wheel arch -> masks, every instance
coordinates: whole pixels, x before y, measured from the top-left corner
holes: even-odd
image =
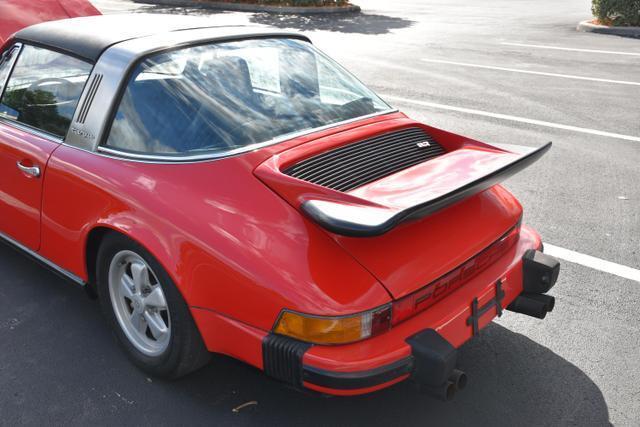
[[[98,225],[91,229],[87,234],[85,242],[85,255],[84,257],[87,281],[86,284],[87,290],[90,296],[97,298],[96,283],[96,267],[98,251],[105,236],[110,233],[120,233],[113,228],[102,225]]]
[[[87,290],[90,296],[97,297],[96,286],[96,274],[97,258],[100,246],[105,237],[110,234],[116,234],[122,236],[145,249],[149,254],[153,256],[173,281],[181,294],[184,300],[187,301],[186,295],[184,294],[183,287],[177,279],[173,268],[166,262],[173,257],[166,251],[167,247],[158,239],[157,234],[154,234],[152,230],[146,230],[146,233],[141,232],[137,232],[136,228],[130,228],[124,229],[110,223],[98,223],[88,230],[85,238],[84,253],[84,268],[86,269],[87,285]]]

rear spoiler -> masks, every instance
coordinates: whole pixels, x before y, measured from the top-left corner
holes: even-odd
[[[491,187],[508,178],[532,164],[545,154],[551,148],[552,142],[548,143],[539,148],[513,147],[508,151],[486,145],[482,147],[470,146],[460,148],[437,158],[348,192],[353,198],[349,201],[331,199],[324,197],[305,199],[301,205],[302,211],[325,229],[337,234],[355,237],[369,237],[384,234],[405,221],[426,216]],[[353,203],[359,199],[366,203]]]

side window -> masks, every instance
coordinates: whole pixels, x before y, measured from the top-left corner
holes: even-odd
[[[4,88],[6,82],[10,72],[12,66],[19,50],[19,46],[15,45],[3,53],[0,57],[0,95],[2,95]]]
[[[0,101],[0,117],[16,121],[59,137],[64,137],[68,129],[85,83],[90,73],[92,66],[88,63],[60,53],[37,47],[25,45],[18,58]]]

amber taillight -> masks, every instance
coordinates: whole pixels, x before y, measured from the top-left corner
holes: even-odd
[[[520,222],[499,239],[481,252],[452,271],[437,279],[421,289],[394,302],[392,308],[392,325],[395,325],[425,310],[463,285],[480,272],[493,263],[511,248],[519,238],[520,230]]]

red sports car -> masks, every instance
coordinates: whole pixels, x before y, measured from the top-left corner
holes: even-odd
[[[545,294],[556,282],[560,263],[544,254],[537,232],[521,224],[522,207],[499,182],[539,159],[551,146],[506,150],[419,123],[398,112],[300,35],[246,27],[214,27],[207,21],[175,16],[116,15],[69,19],[30,26],[9,37],[3,47],[0,69],[0,236],[98,297],[105,315],[123,349],[135,364],[152,375],[177,378],[204,365],[213,351],[237,358],[290,385],[336,395],[363,394],[411,378],[423,390],[446,400],[465,385],[466,377],[456,366],[457,349],[506,309],[542,318],[553,309],[554,298]]]

